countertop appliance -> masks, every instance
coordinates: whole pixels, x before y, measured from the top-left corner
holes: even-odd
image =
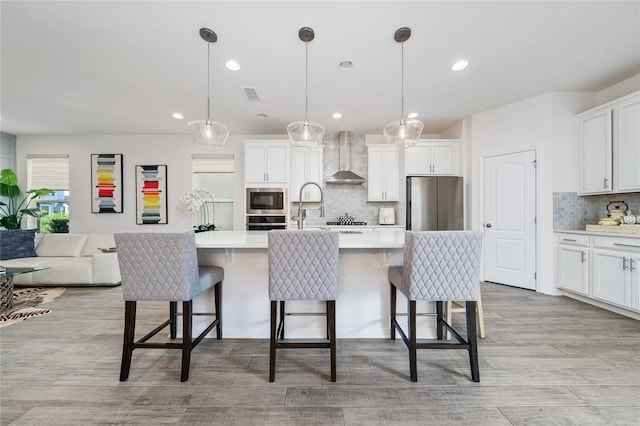
[[[463,213],[463,177],[427,176],[408,176],[406,180],[406,198],[407,202],[406,215],[406,224],[407,230],[420,231],[453,230],[464,230]]]
[[[367,222],[362,222],[354,221],[350,223],[342,223],[338,221],[329,221],[325,223],[329,226],[363,226],[367,225]]]
[[[393,208],[380,208],[378,214],[378,216],[379,224],[384,225],[395,225],[395,209]]]
[[[286,215],[288,210],[287,207],[288,201],[286,188],[246,188],[246,214],[278,215],[276,214]]]

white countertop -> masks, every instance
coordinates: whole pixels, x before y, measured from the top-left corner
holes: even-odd
[[[267,231],[210,231],[196,234],[196,248],[247,249],[256,248],[267,249]],[[377,249],[404,248],[404,236],[405,230],[402,228],[390,228],[388,229],[365,229],[361,231],[357,230],[358,233],[345,233],[341,232],[339,235],[339,247],[342,249]],[[328,230],[325,232],[340,232],[337,230]],[[349,228],[346,232],[352,232],[354,228]]]
[[[557,229],[553,232],[557,233],[578,234],[583,235],[604,236],[611,237],[630,238],[635,239],[640,239],[640,234],[627,233],[605,232],[592,231],[580,230],[557,230]]]

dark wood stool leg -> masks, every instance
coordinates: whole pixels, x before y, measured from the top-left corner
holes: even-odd
[[[221,318],[222,320],[221,311],[221,292],[222,282],[218,282],[214,287],[214,300],[216,316],[217,323],[216,330],[216,335],[217,339],[222,339],[222,323]]]
[[[189,376],[190,360],[192,345],[192,301],[183,301],[183,332],[182,355],[181,382],[187,381]]]
[[[469,350],[470,363],[472,379],[475,383],[480,381],[479,374],[478,356],[477,349],[477,335],[476,312],[476,301],[467,301],[466,306],[467,339],[470,347]]]
[[[442,301],[438,301],[436,302],[437,324],[437,339],[442,341],[444,332],[443,334],[444,329],[443,322],[443,303]]]
[[[279,336],[277,337],[280,339],[284,339],[285,331],[285,301],[280,301],[280,307],[279,326],[281,331]]]
[[[408,300],[408,322],[409,352],[410,368],[411,382],[417,382],[417,356],[416,317],[416,300]]]
[[[136,301],[125,301],[125,317],[124,330],[123,347],[121,367],[120,377],[120,381],[126,381],[128,378],[130,370],[132,355],[134,347],[135,324],[136,314]]]
[[[269,382],[274,382],[275,377],[276,359],[276,338],[277,316],[277,301],[271,301],[270,329],[270,353]]]
[[[331,360],[331,382],[336,382],[336,333],[335,310],[335,300],[327,301],[327,307],[328,311],[327,313],[329,324],[328,329],[330,342]]]
[[[396,313],[397,309],[396,304],[396,288],[394,284],[390,282],[390,336],[391,340],[395,340],[396,336],[395,321],[396,323]]]
[[[170,337],[171,339],[175,339],[177,335],[177,303],[176,301],[172,301],[170,302],[169,303],[169,313],[171,321],[170,326]]]
[[[330,310],[329,303],[331,302],[327,301],[325,303],[326,306],[325,307],[326,316],[325,314],[326,324],[326,338],[329,339],[330,339],[330,333],[329,310]]]

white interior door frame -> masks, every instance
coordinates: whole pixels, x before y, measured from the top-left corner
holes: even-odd
[[[509,152],[488,154],[481,157],[481,176],[479,205],[482,219],[480,224],[485,234],[485,249],[482,273],[483,279],[535,290],[539,290],[538,272],[539,266],[539,235],[540,227],[537,222],[539,215],[539,163],[538,150],[534,148]],[[520,201],[520,207],[515,203],[513,210],[514,216],[522,215],[523,226],[519,230],[517,221],[506,223],[503,209],[510,211],[511,205],[497,206],[500,200],[493,198],[498,190],[487,190],[487,184],[497,185],[488,181],[497,177],[488,175],[496,172],[487,170],[487,162],[498,164],[501,158],[508,160],[505,164],[515,163],[514,173],[524,173],[522,185],[528,182],[524,197],[520,200],[514,197],[514,201]],[[517,191],[515,187],[510,188],[508,183],[499,191]],[[501,220],[502,224],[494,223],[499,215],[503,216]],[[521,167],[526,167],[521,170],[517,170],[519,160]],[[494,216],[488,219],[487,215]],[[531,163],[530,169],[527,163]]]

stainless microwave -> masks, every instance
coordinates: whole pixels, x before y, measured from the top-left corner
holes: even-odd
[[[287,188],[246,188],[246,214],[267,214],[272,215],[276,214],[286,215],[288,210],[287,205]]]

